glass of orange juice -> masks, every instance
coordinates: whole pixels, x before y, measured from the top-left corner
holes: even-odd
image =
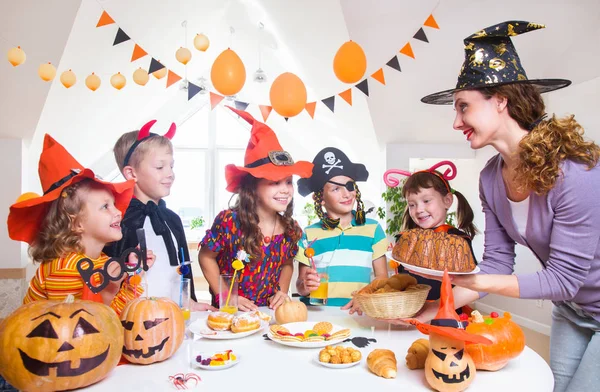
[[[219,284],[219,310],[225,312],[232,314],[237,313],[238,309],[238,279],[239,273],[235,275],[235,280],[233,274],[221,274]]]
[[[191,315],[191,291],[190,278],[179,278],[177,284],[173,286],[177,288],[171,297],[179,306],[182,311],[182,313],[187,325]]]
[[[328,264],[321,264],[315,260],[315,263],[320,280],[320,284],[317,290],[311,292],[309,302],[312,305],[326,305],[328,296],[328,289],[329,277]]]

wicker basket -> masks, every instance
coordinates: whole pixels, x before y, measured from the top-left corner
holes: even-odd
[[[360,306],[361,310],[369,316],[375,318],[393,319],[396,318],[406,318],[414,316],[424,305],[431,286],[423,284],[419,284],[407,291],[373,294],[359,294],[355,295],[354,300]]]

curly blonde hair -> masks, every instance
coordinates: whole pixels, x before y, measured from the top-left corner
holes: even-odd
[[[90,179],[84,179],[64,189],[59,197],[51,203],[38,231],[35,239],[29,248],[29,253],[34,262],[49,262],[57,258],[62,257],[71,252],[85,252],[81,243],[81,234],[75,230],[76,225],[84,215],[84,198],[81,196],[90,189],[103,186]]]
[[[521,128],[530,132],[520,141],[519,161],[516,167],[516,174],[515,178],[520,192],[533,191],[539,195],[549,192],[554,186],[561,172],[560,166],[563,161],[569,159],[584,164],[590,169],[597,165],[600,155],[600,147],[592,141],[586,141],[583,136],[584,131],[580,124],[574,119],[574,115],[558,118],[554,115],[549,119],[540,121],[545,113],[545,105],[537,88],[528,84],[520,84],[516,83],[481,89],[480,91],[487,100],[495,95],[506,98],[508,113],[518,124]]]

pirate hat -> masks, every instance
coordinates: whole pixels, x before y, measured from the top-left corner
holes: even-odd
[[[312,175],[308,178],[303,178],[298,181],[298,191],[302,196],[306,196],[313,192],[316,192],[322,189],[327,181],[334,177],[344,175],[356,181],[367,181],[369,173],[363,164],[355,163],[351,162],[344,152],[334,147],[326,147],[318,153],[313,160],[314,166],[312,170]]]
[[[65,148],[46,133],[44,140],[43,149],[40,157],[38,170],[41,184],[44,194],[40,196],[30,193],[24,194],[11,206],[7,222],[9,235],[13,240],[22,241],[31,244],[34,240],[42,222],[52,202],[61,195],[63,189],[85,179],[90,179],[105,186],[112,192],[115,198],[115,206],[124,214],[133,195],[134,184],[133,180],[120,183],[112,183],[99,180],[91,170],[83,167]]]
[[[452,104],[454,93],[461,90],[482,88],[514,83],[521,83],[534,85],[541,93],[545,93],[569,86],[571,81],[563,79],[528,79],[515,48],[510,37],[544,28],[544,25],[522,21],[507,21],[481,30],[464,39],[465,59],[458,77],[456,88],[435,93],[423,97],[420,101],[430,104]]]
[[[437,314],[430,324],[425,324],[413,319],[409,322],[417,327],[420,332],[427,335],[434,333],[464,342],[472,343],[491,344],[492,342],[483,336],[470,333],[465,330],[468,322],[464,321],[460,321],[459,317],[455,310],[452,289],[447,269],[445,269],[441,289],[440,306]]]
[[[288,152],[284,151],[272,129],[265,124],[254,119],[249,113],[226,106],[245,120],[252,125],[250,140],[247,146],[244,161],[244,166],[238,166],[230,164],[225,167],[225,173],[227,185],[226,189],[230,192],[237,193],[241,180],[245,175],[250,174],[255,177],[272,181],[278,181],[283,179],[292,175],[297,175],[301,177],[309,177],[313,166],[312,163],[305,161],[294,162],[291,156]]]

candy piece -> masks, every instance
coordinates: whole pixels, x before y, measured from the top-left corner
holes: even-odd
[[[303,337],[307,337],[312,335],[316,333],[312,330],[306,330],[303,335],[305,336]]]
[[[463,313],[459,315],[459,319],[462,321],[467,321],[468,319],[468,315],[465,313]]]
[[[312,248],[307,248],[306,250],[305,248],[304,254],[307,258],[311,258],[314,257],[315,253],[314,249]]]
[[[196,361],[199,362],[203,361],[202,360],[202,356],[200,355],[199,355],[196,357]]]
[[[485,324],[490,325],[494,324],[493,323],[493,319],[491,318],[487,318],[484,320]]]
[[[130,284],[135,286],[141,284],[141,276],[136,274],[137,275],[134,275],[129,278],[129,282]]]
[[[191,268],[189,264],[181,264],[177,269],[177,273],[180,275],[184,275],[184,276],[189,274],[191,270]]]
[[[493,318],[498,318],[499,316],[500,315],[496,312],[491,312],[490,316]]]
[[[242,261],[238,259],[235,259],[232,264],[232,267],[237,271],[242,270],[244,267],[244,265]]]

